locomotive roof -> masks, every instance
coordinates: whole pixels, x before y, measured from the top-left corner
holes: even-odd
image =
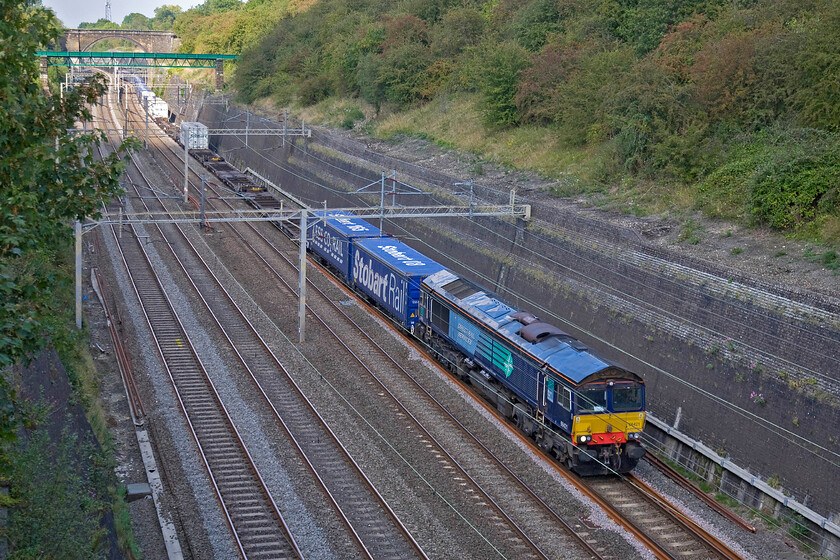
[[[538,361],[548,366],[575,383],[581,383],[602,377],[601,373],[610,368],[617,369],[629,378],[641,380],[637,375],[597,356],[578,340],[551,325],[539,322],[532,314],[518,312],[487,291],[445,269],[427,277],[423,282],[427,287],[453,304],[469,316],[522,349]]]

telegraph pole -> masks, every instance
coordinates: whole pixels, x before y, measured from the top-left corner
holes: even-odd
[[[301,212],[300,226],[299,273],[299,310],[298,314],[299,322],[299,342],[303,343],[305,339],[306,285],[306,249],[307,227],[307,217],[308,211],[305,207]]]
[[[145,95],[144,99],[145,121],[145,132],[144,147],[148,149],[148,142],[149,122],[148,101],[149,97]]]
[[[76,221],[75,224],[75,316],[77,329],[82,329],[82,225],[80,221]]]
[[[184,179],[184,202],[187,203],[188,201],[188,183],[189,161],[189,157],[188,153],[189,149],[189,137],[184,139],[184,160],[185,164]]]

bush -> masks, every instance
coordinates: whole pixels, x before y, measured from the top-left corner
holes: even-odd
[[[465,47],[477,44],[484,29],[484,20],[478,11],[468,8],[460,8],[449,11],[445,14],[438,25],[431,30],[431,39],[432,49],[435,54],[444,57],[453,57],[459,54]]]
[[[484,95],[484,114],[485,122],[491,126],[502,127],[514,125],[520,121],[515,101],[519,73],[528,66],[528,54],[521,46],[511,43],[507,43],[491,51],[485,61],[481,90]]]
[[[38,429],[17,449],[4,449],[2,471],[10,487],[10,497],[15,505],[10,511],[8,533],[11,558],[76,559],[99,558],[105,556],[105,531],[100,525],[100,518],[106,510],[108,493],[106,483],[108,470],[104,465],[93,461],[99,454],[93,445],[65,432],[57,442],[51,442],[46,429]]]
[[[522,71],[515,98],[516,107],[521,120],[526,123],[545,124],[560,121],[565,100],[562,94],[562,87],[577,69],[578,50],[555,45],[547,45],[539,54],[534,56],[530,66]]]
[[[777,229],[787,229],[799,227],[815,219],[818,210],[831,211],[830,204],[825,204],[822,198],[837,199],[837,183],[840,178],[840,151],[833,147],[822,154],[807,153],[781,154],[779,158],[763,169],[758,175],[750,193],[753,216],[759,221]]]
[[[708,214],[714,217],[734,219],[741,217],[749,212],[749,202],[752,177],[764,160],[766,153],[762,146],[755,143],[751,143],[734,150],[730,153],[726,162],[713,170],[700,182],[698,205]]]
[[[302,81],[298,89],[298,98],[300,103],[305,106],[313,105],[330,96],[332,92],[332,85],[329,79],[325,76],[316,76]]]
[[[531,52],[538,52],[546,42],[548,35],[559,30],[559,21],[560,17],[559,4],[556,0],[532,0],[518,10],[511,26],[513,30],[518,43]]]
[[[428,46],[418,43],[409,43],[393,49],[382,55],[382,62],[378,70],[378,78],[382,85],[385,97],[389,101],[404,108],[422,99],[424,86],[429,78],[428,70],[433,61],[431,53]]]
[[[350,129],[354,126],[357,121],[364,119],[364,114],[360,108],[356,107],[349,107],[344,110],[344,114],[343,119],[341,123],[341,127],[345,129]]]
[[[610,50],[581,51],[577,64],[577,69],[560,87],[559,95],[565,100],[561,105],[561,124],[565,139],[572,144],[578,145],[588,142],[590,138],[605,139],[615,135],[624,128],[633,129],[633,134],[637,133],[642,122],[646,120],[646,109],[642,107],[643,96],[630,88],[635,85],[631,80],[635,55],[627,48],[620,47]],[[593,130],[601,131],[594,134]],[[625,134],[630,136],[630,130]]]

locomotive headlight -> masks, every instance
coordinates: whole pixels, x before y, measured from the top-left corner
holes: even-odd
[[[630,439],[634,440],[638,440],[642,437],[640,432],[630,432],[628,433],[627,434],[627,438]]]
[[[590,441],[592,439],[590,435],[582,435],[578,436],[578,442],[581,443],[586,443]]]

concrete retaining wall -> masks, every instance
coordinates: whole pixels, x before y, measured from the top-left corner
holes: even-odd
[[[836,428],[840,423],[834,360],[840,353],[840,333],[836,301],[737,276],[645,244],[635,233],[576,214],[573,208],[556,208],[541,194],[531,193],[534,219],[530,224],[493,219],[469,220],[415,220],[385,225],[387,229],[417,249],[575,335],[603,355],[641,373],[647,381],[649,410],[666,425],[678,424],[681,431],[760,478],[776,480],[795,500],[826,517],[840,510],[840,487],[835,483],[838,446]],[[216,148],[229,160],[250,167],[318,208],[325,200],[330,207],[357,206],[360,200],[348,192],[378,180],[382,171],[397,170],[402,181],[437,189],[437,201],[454,200],[454,183],[469,177],[452,177],[371,152],[362,144],[317,130],[311,139],[282,142],[274,137],[251,138],[246,151],[241,140],[231,137],[217,138]],[[217,103],[204,105],[193,117],[213,128],[242,110]],[[507,192],[477,187],[476,196],[493,203],[507,202]],[[378,204],[378,193],[367,198],[370,204]]]

